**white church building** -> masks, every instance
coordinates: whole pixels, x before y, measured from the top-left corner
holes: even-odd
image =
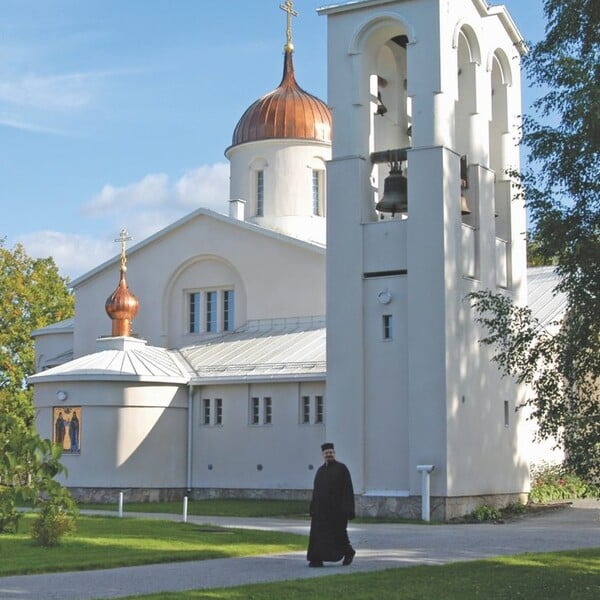
[[[279,87],[250,105],[235,127],[226,155],[231,164],[229,216],[201,208],[128,249],[128,232],[121,232],[122,253],[74,281],[75,317],[34,332],[38,373],[32,376],[39,433],[63,445],[68,485],[78,498],[114,499],[121,490],[132,500],[231,496],[308,498],[320,456],[320,443],[330,440],[352,473],[359,514],[421,517],[423,494],[429,494],[433,519],[462,515],[483,504],[503,505],[527,496],[532,446],[531,426],[518,408],[526,391],[500,375],[489,350],[478,343],[484,332],[477,327],[467,294],[481,289],[501,291],[523,306],[527,301],[525,207],[515,196],[508,170],[519,167],[520,61],[526,47],[506,8],[478,0],[355,0],[318,9],[328,22],[328,104],[301,89],[295,78],[291,29],[292,3],[288,0],[283,76]]]

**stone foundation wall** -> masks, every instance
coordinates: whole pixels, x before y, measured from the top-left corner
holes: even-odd
[[[74,498],[79,502],[116,504],[122,491],[124,504],[131,502],[152,502],[181,501],[186,494],[192,500],[228,498],[249,499],[292,500],[307,501],[307,513],[312,490],[294,489],[290,490],[274,489],[197,488],[188,493],[185,489],[167,488],[156,489],[148,488],[69,488]],[[484,505],[501,509],[512,503],[527,503],[527,494],[522,493],[474,496],[450,497],[430,497],[430,517],[432,521],[447,521],[451,519],[464,516]],[[356,516],[361,517],[376,517],[418,520],[422,519],[422,507],[421,496],[396,497],[386,496],[370,496],[356,495]]]

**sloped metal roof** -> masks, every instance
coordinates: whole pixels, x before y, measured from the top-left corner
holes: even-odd
[[[181,349],[180,353],[194,372],[191,383],[198,384],[237,381],[278,379],[278,381],[304,379],[323,379],[326,373],[325,324],[324,318],[308,319],[287,319],[249,322],[246,326],[233,332],[190,347]]]
[[[113,347],[88,355],[76,359],[53,368],[45,370],[30,377],[27,382],[34,384],[42,382],[58,381],[95,380],[113,380],[179,384],[188,382],[190,375],[186,367],[177,354],[162,348],[147,346],[140,340],[136,340],[133,344],[124,344],[120,347]]]
[[[73,317],[57,322],[49,325],[45,327],[35,330],[31,333],[31,337],[35,337],[39,335],[49,334],[64,333],[73,333],[75,321],[74,317]]]
[[[551,327],[553,323],[562,319],[567,307],[567,294],[554,292],[559,279],[553,266],[544,266],[542,267],[530,267],[527,274],[528,280],[528,305],[531,310],[534,317],[546,328]]]

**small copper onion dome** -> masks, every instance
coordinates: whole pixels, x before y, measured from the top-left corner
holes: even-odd
[[[283,78],[278,88],[253,103],[245,112],[235,128],[232,139],[232,147],[243,143],[268,139],[306,139],[331,143],[332,116],[330,110],[324,102],[300,88],[295,79],[292,47],[289,43],[285,48]]]
[[[137,312],[139,307],[139,302],[135,295],[129,289],[125,277],[125,271],[121,269],[120,282],[116,289],[106,301],[105,306],[106,311],[112,322],[112,336],[131,336],[131,323]]]

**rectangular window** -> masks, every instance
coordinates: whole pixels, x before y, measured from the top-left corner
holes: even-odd
[[[210,399],[206,398],[202,400],[202,424],[205,425],[210,425]]]
[[[217,329],[217,291],[209,291],[205,293],[206,299],[206,332],[215,332]]]
[[[301,422],[305,424],[310,423],[310,396],[302,396],[301,413]]]
[[[314,215],[320,215],[321,186],[322,179],[321,176],[321,171],[314,169],[312,171],[312,210]]]
[[[223,413],[222,404],[222,400],[221,398],[217,398],[216,400],[215,398],[215,425],[222,425],[223,420],[222,417],[222,411]]]
[[[251,402],[251,413],[250,420],[251,424],[255,425],[259,424],[259,420],[260,416],[259,411],[259,397],[252,397]]]
[[[260,170],[256,172],[256,204],[257,206],[256,215],[260,217],[264,215],[264,170]]]
[[[383,315],[382,319],[383,331],[383,339],[387,340],[392,339],[392,315]]]
[[[189,294],[189,333],[200,333],[200,304],[201,296],[200,292],[196,292]]]
[[[504,423],[505,427],[509,427],[509,403],[508,401],[504,401]]]
[[[225,290],[223,293],[223,331],[231,331],[235,328],[234,313],[234,290]]]
[[[264,424],[272,424],[272,399],[269,397],[265,397],[263,400],[264,404],[263,407],[264,411],[263,412]]]
[[[315,396],[315,423],[324,423],[324,401],[323,396]]]

